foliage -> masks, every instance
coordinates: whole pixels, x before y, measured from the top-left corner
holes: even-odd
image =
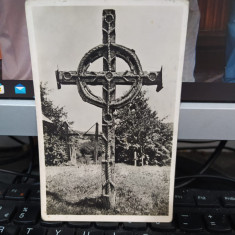
[[[82,143],[79,148],[79,154],[78,152],[77,157],[78,163],[89,164],[95,159],[93,159],[94,157],[94,142],[90,141],[88,141],[83,143]]]
[[[46,166],[59,165],[68,160],[66,154],[66,145],[65,141],[58,138],[58,136],[52,134],[52,133],[45,131],[44,132],[44,138],[45,156],[45,160]]]
[[[85,136],[87,137],[81,136],[74,136],[69,138],[72,140],[71,143],[74,146],[76,146],[76,160],[78,165],[81,164],[87,164],[94,163],[95,142],[95,138],[92,136]],[[98,143],[97,154],[98,162],[100,162],[102,153],[102,148],[103,148],[102,144],[102,140],[103,139],[99,138]]]
[[[137,152],[137,157],[138,165],[157,165],[161,166],[170,164],[171,153],[172,139],[172,125],[168,123],[164,123],[164,120],[159,119],[156,111],[152,111],[148,104],[148,98],[146,98],[146,92],[141,92],[130,105],[116,111],[115,119],[116,121],[116,162],[123,162],[133,164],[134,160],[134,152]]]
[[[46,120],[43,121],[44,140],[45,156],[45,162],[46,166],[54,165],[58,165],[69,160],[68,157],[68,146],[67,141],[66,130],[68,126],[65,121],[67,120],[67,114],[63,107],[55,106],[52,101],[48,99],[48,95],[50,91],[47,87],[47,84],[42,84],[42,82],[40,86],[41,92],[41,96],[42,112]],[[68,124],[72,124],[71,122]]]
[[[41,83],[40,88],[41,95],[42,111],[43,115],[49,119],[50,119],[51,122],[56,125],[57,128],[61,128],[64,122],[68,120],[67,112],[64,109],[64,107],[61,107],[53,105],[53,103],[48,97],[49,92],[51,92],[52,91],[47,88],[47,83]],[[67,124],[71,125],[74,123],[70,122]]]
[[[90,141],[86,141],[88,142],[85,142],[81,145],[80,150],[81,154],[83,155],[87,154],[85,155],[92,155],[94,151],[94,143],[93,145]]]

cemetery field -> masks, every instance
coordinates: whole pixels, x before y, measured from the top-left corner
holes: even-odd
[[[170,167],[149,166],[137,167],[120,163],[115,165],[116,204],[115,209],[105,210],[102,203],[102,198],[101,165],[85,165],[85,164],[77,166],[55,166],[46,168],[47,186],[47,214],[80,215],[78,214],[94,215],[168,215]]]

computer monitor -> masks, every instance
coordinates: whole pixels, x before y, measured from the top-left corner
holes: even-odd
[[[223,82],[224,68],[226,64],[226,57],[227,27],[229,20],[231,5],[231,0],[225,0],[215,1],[213,0],[198,0],[201,16],[199,35],[197,42],[195,76],[195,82],[183,82],[182,85],[181,107],[179,129],[179,139],[220,139],[224,138],[229,139],[235,139],[235,132],[233,128],[235,108],[233,104],[235,100],[235,84],[231,83]],[[2,76],[0,82],[4,87],[4,94],[0,94],[1,117],[0,134],[37,135],[36,122],[35,105],[33,100],[26,100],[34,98],[32,77],[27,80],[22,80],[22,77],[16,77],[16,80],[6,80]],[[27,89],[25,94],[16,94],[16,86],[20,84]],[[20,0],[16,3],[22,4],[24,10],[24,0]],[[1,6],[0,12],[9,10]],[[11,0],[3,0],[1,4],[5,2],[16,2]],[[18,12],[20,8],[15,6],[15,11]]]
[[[33,88],[32,74],[30,58],[28,39],[26,23],[24,0],[15,1],[9,0],[4,0],[0,2],[0,49],[2,53],[0,57],[1,61],[0,86],[0,99],[33,99],[34,95]]]

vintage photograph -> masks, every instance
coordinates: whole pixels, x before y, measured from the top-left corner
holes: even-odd
[[[60,218],[64,220],[97,221],[170,221],[172,214],[175,160],[182,71],[187,22],[188,3],[183,0],[173,1],[158,1],[130,1],[128,5],[123,2],[109,1],[86,2],[80,1],[51,1],[45,2],[29,1],[27,8],[27,19],[29,27],[30,44],[35,84],[35,88],[40,149],[40,161],[42,208],[42,216],[52,221]]]

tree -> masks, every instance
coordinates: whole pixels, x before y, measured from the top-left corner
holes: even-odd
[[[42,84],[41,82],[40,86],[41,94],[41,100],[42,112],[44,116],[50,120],[50,122],[44,120],[43,123],[44,140],[45,158],[45,162],[47,166],[52,165],[57,165],[69,160],[68,157],[68,137],[65,132],[66,132],[65,128],[67,123],[71,125],[73,123],[67,121],[68,117],[63,107],[55,106],[52,101],[47,97],[50,91],[47,87],[47,84]]]
[[[53,103],[48,97],[49,92],[51,92],[52,91],[47,88],[47,83],[43,84],[42,82],[40,86],[41,93],[41,97],[42,111],[43,115],[52,121],[56,126],[60,128],[66,120],[68,120],[67,112],[64,111],[64,107],[61,107],[53,105]],[[72,123],[73,122],[68,123],[71,125]]]
[[[146,92],[142,91],[134,100],[130,105],[116,111],[115,119],[116,121],[116,162],[123,162],[133,164],[134,152],[136,152],[138,157],[139,165],[149,164],[150,165],[167,165],[170,163],[172,140],[172,129],[170,124],[164,122],[158,118],[156,111],[152,111],[148,104],[148,98],[146,98]]]

